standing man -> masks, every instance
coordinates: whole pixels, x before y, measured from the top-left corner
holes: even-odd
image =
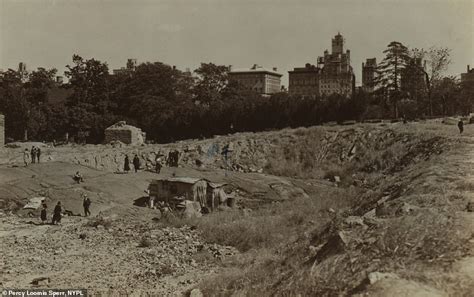
[[[34,146],[32,146],[31,153],[31,163],[35,163],[36,155],[36,147]]]
[[[89,198],[85,193],[84,196],[83,202],[84,212],[84,216],[86,217],[91,215],[89,214],[91,214],[89,209],[90,207],[91,202]]]
[[[136,153],[133,159],[133,163],[135,171],[136,173],[140,168],[140,160],[137,154]]]
[[[58,202],[54,209],[53,213],[52,224],[55,225],[61,221],[61,214],[62,210],[61,203],[59,200]]]
[[[41,151],[40,147],[36,147],[36,151],[37,163],[40,163],[40,159]]]
[[[464,133],[463,132],[463,128],[464,124],[461,118],[458,123],[458,126],[460,134]]]

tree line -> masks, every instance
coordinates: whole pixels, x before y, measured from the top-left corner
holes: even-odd
[[[377,78],[374,82],[375,92],[369,94],[359,89],[349,98],[335,94],[329,96],[313,97],[292,96],[285,92],[263,97],[230,80],[227,66],[204,63],[192,73],[182,71],[161,62],[147,62],[117,74],[110,75],[107,63],[94,59],[85,59],[75,54],[65,73],[69,82],[58,87],[55,82],[56,69],[39,68],[29,73],[10,70],[2,73],[0,79],[0,112],[6,116],[6,137],[12,140],[62,140],[66,134],[75,142],[102,143],[105,128],[121,120],[139,127],[147,133],[147,139],[157,142],[167,142],[183,139],[207,137],[241,131],[257,131],[315,125],[330,121],[360,120],[369,118],[412,117],[435,115],[449,115],[470,112],[472,104],[472,90],[462,86],[452,77],[442,76],[449,63],[449,49],[435,48],[427,50],[409,50],[402,43],[392,42],[385,52],[386,56],[377,69]],[[51,90],[61,88],[68,94],[64,100],[51,100]],[[428,62],[428,67],[420,67],[419,60]],[[426,83],[415,83],[421,75]]]

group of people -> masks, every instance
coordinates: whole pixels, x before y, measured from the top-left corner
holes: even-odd
[[[39,147],[33,146],[30,151],[26,148],[23,155],[25,166],[27,166],[31,163],[40,163],[41,150]]]
[[[52,221],[52,225],[56,225],[60,223],[61,221],[63,210],[62,206],[60,201],[58,201],[53,211]],[[84,216],[86,217],[91,215],[90,209],[91,201],[87,195],[83,193],[83,200]],[[43,201],[40,216],[41,220],[43,224],[46,224],[47,220],[47,207],[48,209],[46,202]]]
[[[138,171],[140,168],[140,160],[137,154],[135,154],[135,155],[132,162],[134,162],[131,164],[133,164],[135,172],[139,172]],[[131,170],[130,165],[130,161],[128,155],[125,155],[124,166],[124,172],[128,173]]]
[[[62,214],[62,208],[61,203],[59,200],[53,211],[52,222],[53,225],[56,225],[60,223],[61,222]],[[44,201],[42,204],[42,208],[41,212],[40,217],[44,225],[46,223],[47,219],[47,205]]]
[[[141,166],[140,159],[137,154],[135,154],[133,159],[131,163],[128,155],[125,155],[124,164],[123,168],[125,173],[128,173],[131,169],[130,165],[132,164],[135,172],[138,172]],[[171,151],[166,161],[166,162],[169,167],[177,167],[178,165],[179,156],[179,152],[177,151]],[[156,173],[160,173],[163,166],[163,162],[164,157],[166,159],[164,155],[160,153],[157,153],[155,160],[155,171]]]

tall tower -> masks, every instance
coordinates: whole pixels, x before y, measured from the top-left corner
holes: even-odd
[[[362,63],[362,86],[365,92],[373,92],[374,90],[374,80],[376,76],[376,71],[377,65],[376,58],[372,58],[370,59],[366,59],[366,63]]]
[[[332,54],[341,54],[343,53],[344,43],[344,39],[342,35],[338,32],[338,33],[332,40]]]
[[[18,72],[23,73],[21,72],[26,72],[26,64],[24,62],[20,62],[18,66]]]

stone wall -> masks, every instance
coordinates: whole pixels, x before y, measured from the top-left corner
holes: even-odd
[[[5,128],[4,130],[5,125],[4,116],[0,114],[0,149],[2,148],[5,143]]]
[[[123,121],[122,121],[115,124],[108,128],[104,130],[105,138],[105,144],[117,141],[127,144],[132,144],[139,145],[144,143],[145,139],[144,133],[141,130],[141,129],[127,124]]]

